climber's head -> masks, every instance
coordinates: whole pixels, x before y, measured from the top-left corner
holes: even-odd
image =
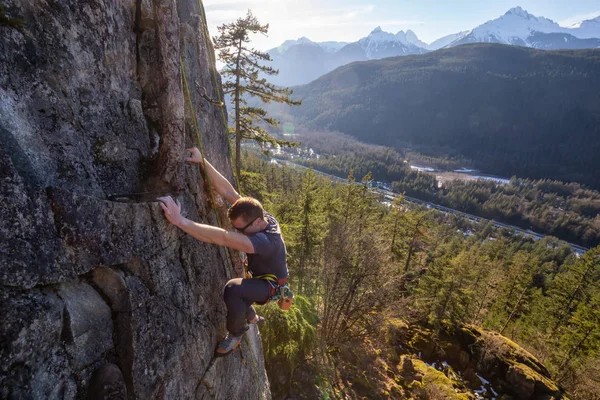
[[[247,235],[261,231],[264,227],[264,209],[259,201],[250,197],[241,197],[228,209],[228,216],[234,228],[239,232]]]

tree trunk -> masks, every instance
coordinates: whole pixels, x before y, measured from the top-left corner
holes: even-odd
[[[503,327],[499,333],[502,334],[505,330],[512,319],[520,304],[528,289],[526,286],[525,288],[522,292],[516,304],[508,318],[508,319]]]
[[[242,40],[240,39],[238,50],[238,54],[236,64],[236,72],[237,70],[236,78],[235,101],[235,146],[236,156],[235,163],[236,177],[238,182],[240,182],[241,172],[241,140],[240,117],[240,76],[239,72],[240,68],[240,60],[242,49]]]
[[[420,218],[419,218],[415,225],[413,233],[409,247],[409,250],[406,262],[404,268],[404,273],[408,272],[408,270],[410,266],[410,262],[412,258],[412,256],[414,252],[414,248],[416,244],[416,240],[418,232],[418,230],[422,222],[425,217],[425,215],[424,215]]]
[[[561,364],[558,370],[562,372],[560,376],[557,380],[559,383],[563,379],[565,374],[566,374],[568,365],[569,365],[573,358],[591,333],[595,328],[593,325],[586,333],[585,335],[574,348],[571,349]]]
[[[489,291],[489,287],[488,285],[488,289],[486,289],[482,296],[481,301],[479,304],[477,311],[474,317],[471,322],[471,324],[476,324],[482,309],[485,303],[486,298]]]
[[[586,278],[592,267],[590,264],[583,274],[576,287],[572,292],[568,299],[568,303],[565,307],[561,307],[562,310],[560,314],[557,318],[557,320],[554,325],[549,336],[552,336],[558,329],[562,324],[562,323],[565,318],[565,313],[568,313],[575,300],[576,294],[580,291],[581,287],[585,282]]]

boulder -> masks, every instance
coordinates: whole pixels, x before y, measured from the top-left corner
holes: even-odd
[[[446,327],[438,334],[423,328],[412,329],[412,337],[408,342],[414,351],[426,360],[446,361],[457,370],[462,371],[464,378],[475,383],[479,382],[477,375],[481,376],[491,382],[495,390],[506,396],[512,396],[520,399],[539,398],[548,396],[558,399],[564,398],[563,392],[557,384],[553,382],[547,369],[535,357],[520,346],[507,338],[495,332],[469,325],[454,327]]]
[[[87,366],[102,358],[103,354],[113,348],[112,338],[113,328],[111,310],[94,289],[85,283],[72,281],[59,284],[56,292],[64,304],[63,315],[63,323],[61,336],[68,354],[72,368],[79,372]]]

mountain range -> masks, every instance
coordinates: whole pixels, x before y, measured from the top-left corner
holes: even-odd
[[[294,97],[303,101],[300,107],[269,109],[271,114],[285,121],[308,128],[343,132],[366,142],[398,148],[410,148],[426,155],[460,157],[472,160],[476,168],[496,175],[554,179],[580,182],[600,189],[600,176],[590,171],[599,171],[600,130],[600,49],[546,51],[522,47],[490,43],[477,43],[446,48],[424,54],[389,58],[345,65],[306,85],[295,87]]]
[[[270,81],[277,85],[290,86],[305,84],[340,66],[353,62],[380,59],[388,57],[422,54],[431,51],[471,43],[496,43],[520,46],[546,50],[569,49],[600,48],[600,16],[593,19],[584,21],[569,27],[562,27],[550,19],[535,16],[516,6],[500,17],[480,25],[471,30],[449,35],[428,44],[420,40],[412,30],[400,31],[395,34],[383,31],[379,26],[367,36],[353,43],[331,41],[325,42],[314,42],[305,37],[295,40],[287,40],[281,45],[268,51],[272,59],[272,67],[279,70],[279,75],[270,77]]]

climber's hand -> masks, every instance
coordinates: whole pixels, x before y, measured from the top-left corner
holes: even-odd
[[[179,226],[183,223],[184,219],[181,215],[181,205],[179,201],[175,202],[170,196],[167,196],[158,198],[161,206],[164,211],[165,216],[170,223],[174,225]]]
[[[201,153],[197,147],[192,147],[185,150],[190,153],[190,156],[185,158],[185,162],[186,161],[194,163],[198,163],[202,165],[204,164],[204,159]]]

